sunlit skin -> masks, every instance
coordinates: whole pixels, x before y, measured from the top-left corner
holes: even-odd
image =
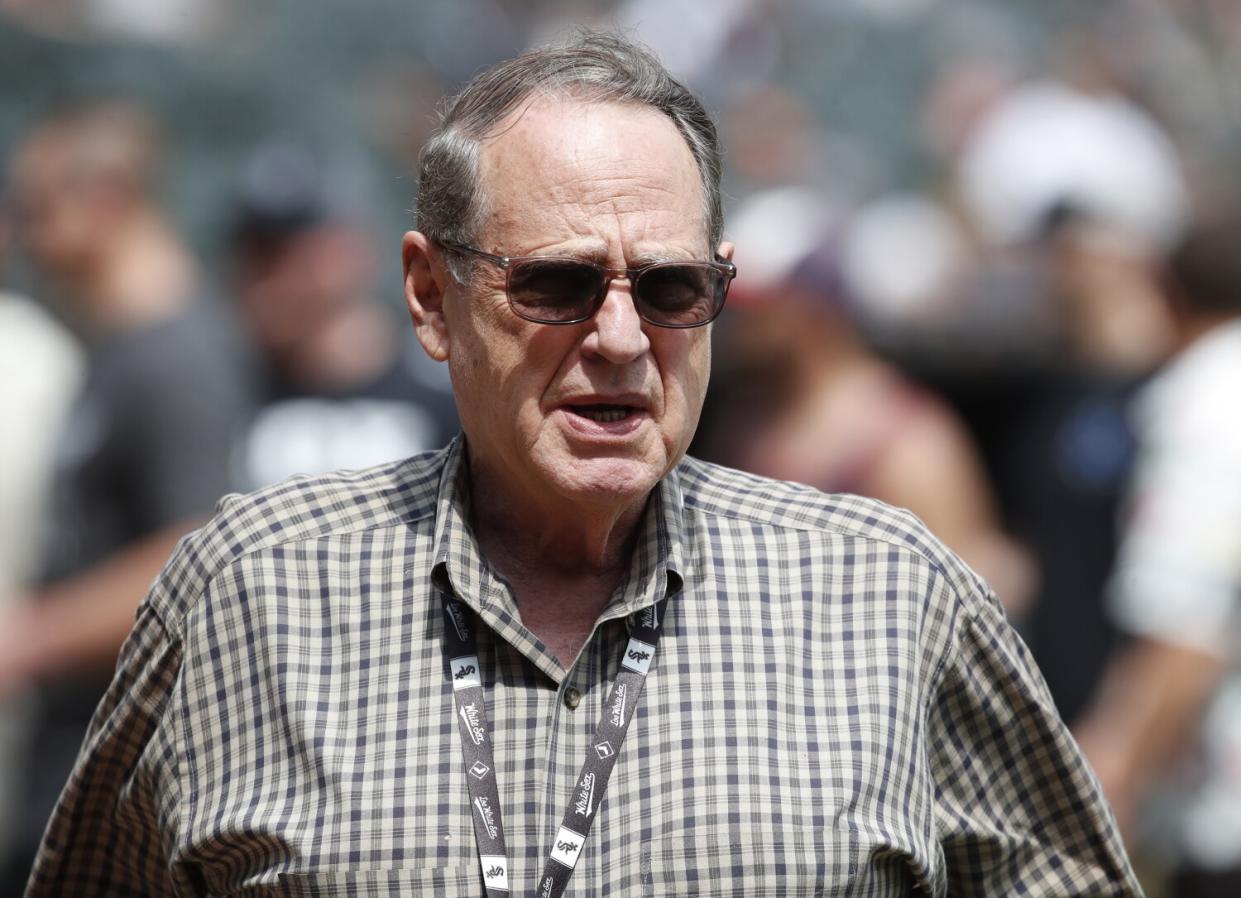
[[[410,306],[421,341],[431,357],[448,362],[468,443],[476,517],[496,533],[513,560],[563,569],[613,570],[627,558],[630,538],[653,486],[682,458],[697,425],[710,370],[710,327],[674,331],[646,324],[636,314],[627,279],[614,280],[602,307],[592,320],[577,325],[543,326],[519,319],[507,305],[503,271],[482,262],[468,290],[447,275],[439,248],[415,232],[406,235],[404,248]],[[699,174],[687,145],[672,123],[654,110],[621,104],[539,99],[512,117],[484,145],[482,173],[489,202],[487,219],[476,241],[480,248],[496,254],[573,256],[616,267],[634,267],[656,261],[711,259]],[[627,411],[623,420],[604,423],[578,413],[582,405],[617,404]]]

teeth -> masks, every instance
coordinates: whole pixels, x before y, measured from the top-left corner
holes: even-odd
[[[628,409],[604,409],[580,408],[576,411],[582,416],[601,423],[607,423],[620,421],[627,417],[629,413]]]

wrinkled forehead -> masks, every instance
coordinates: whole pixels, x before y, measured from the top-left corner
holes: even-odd
[[[577,214],[603,216],[642,212],[674,212],[684,227],[707,235],[704,194],[698,168],[690,148],[673,122],[657,110],[640,104],[590,100],[571,96],[540,96],[532,99],[507,117],[481,144],[479,171],[484,202],[483,227],[510,225],[541,209],[572,207]]]

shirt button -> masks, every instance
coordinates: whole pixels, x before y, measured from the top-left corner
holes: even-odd
[[[566,689],[563,698],[565,706],[571,710],[576,709],[580,703],[582,696],[581,692],[575,688],[571,687]]]

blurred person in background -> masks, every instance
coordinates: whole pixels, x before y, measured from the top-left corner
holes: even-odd
[[[852,322],[847,288],[841,279],[837,245],[813,240],[787,254],[805,238],[787,233],[791,223],[812,221],[815,215],[780,204],[751,224],[747,212],[762,205],[743,206],[733,233],[783,244],[771,253],[784,255],[782,271],[741,252],[740,261],[766,270],[760,277],[739,275],[734,300],[734,318],[720,330],[718,374],[708,405],[699,451],[713,460],[766,476],[808,484],[820,490],[868,496],[912,511],[991,584],[1011,615],[1020,616],[1033,590],[1036,573],[1030,556],[1003,532],[985,471],[968,432],[951,407],[870,350]],[[797,206],[816,201],[810,194],[785,196]]]
[[[1169,259],[1166,294],[1177,325],[1179,352],[1142,393],[1137,410],[1140,440],[1124,537],[1110,586],[1113,617],[1131,640],[1109,664],[1093,706],[1076,731],[1130,841],[1173,870],[1168,893],[1182,898],[1220,898],[1241,894],[1241,612],[1241,252],[1241,208],[1203,215]]]
[[[963,375],[968,382],[957,392],[975,400],[970,407],[990,430],[993,471],[1010,527],[1037,555],[1043,577],[1022,627],[1062,714],[1071,722],[1084,712],[1118,636],[1102,598],[1120,540],[1119,514],[1136,452],[1131,400],[1170,349],[1170,322],[1163,311],[1156,278],[1161,248],[1068,203],[1050,209],[1041,231],[1021,248],[1024,286],[1047,314],[1052,339],[1041,362],[1029,359]]]
[[[4,627],[14,603],[26,600],[31,581],[38,575],[38,555],[45,535],[52,471],[53,448],[72,398],[80,387],[83,362],[81,348],[71,334],[45,309],[26,297],[4,290],[4,261],[12,231],[6,203],[0,201],[0,435],[0,578],[0,627]],[[15,686],[0,692],[0,866],[8,855],[14,820],[18,812],[19,760],[28,742],[30,707],[25,688]],[[0,894],[8,894],[7,879],[0,879]]]
[[[38,585],[31,596],[5,610],[0,618],[0,695],[38,684],[35,731],[23,770],[13,846],[0,894],[19,894],[47,819],[107,681],[138,602],[178,539],[203,520],[228,487],[228,452],[248,405],[248,387],[236,338],[206,298],[197,263],[154,197],[162,145],[156,125],[145,112],[124,103],[102,102],[70,107],[39,122],[19,143],[11,169],[17,232],[50,291],[54,291],[87,347],[85,386],[71,408],[56,449],[52,509]]]
[[[413,338],[396,326],[396,315],[377,299],[377,249],[349,204],[339,180],[308,147],[275,139],[255,150],[245,166],[232,238],[234,267],[233,288],[243,324],[260,357],[259,406],[240,436],[232,458],[235,485],[243,491],[269,485],[293,475],[366,467],[444,445],[459,429],[450,389],[442,368],[430,362]]]
[[[1145,110],[1104,79],[1066,72],[1058,77],[1019,78],[1009,64],[968,58],[944,65],[923,98],[924,141],[936,157],[939,175],[934,194],[881,196],[852,218],[842,240],[843,271],[856,303],[857,316],[885,356],[948,399],[969,424],[986,464],[1007,529],[1033,553],[1039,568],[1038,586],[1020,624],[1062,714],[1071,721],[1084,710],[1116,637],[1101,596],[1116,554],[1118,511],[1135,451],[1128,411],[1131,395],[1168,353],[1170,324],[1155,281],[1158,263],[1184,218],[1187,196],[1181,160],[1168,132]]]

